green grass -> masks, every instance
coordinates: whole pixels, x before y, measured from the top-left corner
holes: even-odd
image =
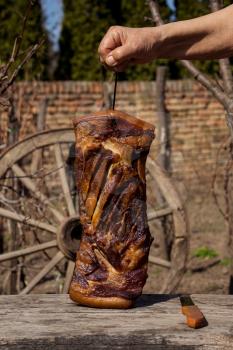
[[[223,258],[220,263],[222,263],[220,264],[226,267],[230,266],[231,264],[231,259],[229,258]]]
[[[213,258],[218,256],[218,254],[214,249],[204,246],[202,247],[200,247],[195,250],[193,256],[196,257],[204,259],[208,259]]]

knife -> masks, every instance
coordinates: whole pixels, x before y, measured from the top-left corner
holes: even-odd
[[[181,297],[180,295],[180,300],[182,308],[182,313],[186,316],[187,320],[187,325],[192,328],[196,328],[195,329],[204,327],[208,325],[208,323],[204,315],[198,307],[198,306],[195,305],[193,301],[189,295],[182,295]]]

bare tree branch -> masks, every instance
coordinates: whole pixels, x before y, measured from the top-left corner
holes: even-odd
[[[156,1],[151,0],[147,0],[147,2],[151,12],[152,18],[156,25],[157,26],[163,25],[164,23],[163,19],[161,18],[158,2]]]
[[[233,102],[231,98],[225,91],[223,92],[215,82],[205,75],[198,69],[194,66],[192,62],[187,60],[180,60],[180,62],[192,75],[197,81],[215,96],[217,100],[221,103],[227,112],[227,124],[230,130],[233,139]],[[157,26],[164,24],[159,11],[159,6],[157,0],[146,0],[151,12],[152,17],[154,21]]]
[[[211,11],[214,12],[220,10],[223,6],[223,2],[220,0],[209,0],[210,6]]]
[[[14,63],[17,58],[21,47],[22,41],[24,34],[27,22],[31,12],[31,9],[33,4],[30,0],[27,5],[27,7],[23,20],[21,32],[22,33],[18,34],[15,40],[12,51],[11,56],[7,64],[4,66],[2,74],[3,76],[7,75],[7,73],[12,64]]]
[[[9,79],[10,80],[7,80],[5,84],[4,83],[0,89],[0,95],[4,93],[13,83],[15,80],[19,72],[27,62],[29,62],[32,57],[35,53],[42,45],[44,43],[44,39],[43,38],[40,42],[31,47],[26,55],[23,59],[18,65],[14,71]]]
[[[6,64],[0,67],[0,98],[8,100],[5,94],[8,88],[12,85],[16,78],[19,72],[23,67],[31,58],[35,53],[44,43],[43,37],[39,42],[35,44],[24,53],[23,57],[17,65],[12,73],[9,78],[9,70],[12,66],[12,65],[20,55],[20,50],[27,24],[31,11],[32,7],[38,0],[28,0],[27,7],[23,18],[21,32],[17,36],[14,42],[13,48],[12,49],[11,56]]]
[[[227,58],[223,58],[225,59],[219,59],[219,62],[220,72],[223,82],[226,93],[232,98],[233,96],[233,79],[230,64],[230,60]],[[209,0],[210,6],[211,11],[214,12],[220,10],[222,7],[222,5],[220,0]]]
[[[192,74],[195,79],[196,80],[215,96],[218,100],[224,107],[224,108],[228,110],[230,105],[232,104],[232,102],[225,92],[222,91],[219,86],[215,82],[205,75],[189,61],[187,60],[180,60],[181,64]]]

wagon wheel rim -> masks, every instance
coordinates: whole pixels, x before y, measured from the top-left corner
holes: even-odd
[[[50,211],[57,223],[55,226],[29,218],[23,216],[4,208],[0,207],[0,216],[22,223],[26,223],[31,226],[56,234],[59,238],[62,233],[63,227],[73,220],[75,216],[75,208],[71,196],[62,157],[61,144],[74,142],[74,135],[72,127],[40,132],[32,135],[12,146],[3,152],[0,156],[0,179],[8,169],[11,169],[16,176],[19,177],[24,186],[36,196],[38,200],[42,201]],[[148,213],[148,221],[154,220],[168,215],[173,214],[173,219],[179,227],[179,232],[175,232],[175,237],[176,243],[172,250],[172,257],[171,261],[157,258],[150,256],[149,261],[170,269],[167,279],[161,291],[162,292],[170,292],[176,288],[182,277],[185,271],[187,257],[188,231],[187,219],[184,206],[177,191],[168,175],[157,165],[155,161],[148,157],[147,164],[147,169],[152,177],[158,184],[168,204],[167,208],[152,211]],[[54,154],[61,182],[61,185],[70,218],[66,218],[54,207],[49,199],[45,195],[38,193],[32,179],[27,177],[23,169],[16,163],[21,159],[27,155],[30,147],[30,153],[47,146],[54,145]],[[26,248],[21,250],[0,255],[0,263],[5,260],[33,253],[40,250],[49,249],[55,246],[60,249],[51,260],[29,283],[21,292],[21,294],[27,294],[66,256],[69,260],[63,291],[67,294],[74,268],[74,252],[70,247],[65,247],[65,243],[62,245],[57,237],[57,240],[52,240],[46,244],[41,244],[30,247],[31,251]],[[174,262],[179,254],[181,258],[178,266],[174,268]]]

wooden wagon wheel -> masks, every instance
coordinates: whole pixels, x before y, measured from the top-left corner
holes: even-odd
[[[27,192],[26,198],[19,198],[18,206],[23,212],[8,207],[8,202],[0,199],[0,216],[6,219],[15,221],[23,225],[22,231],[29,227],[41,233],[46,232],[46,240],[39,240],[39,243],[25,247],[25,244],[16,251],[0,254],[0,265],[12,259],[25,259],[29,256],[42,252],[50,259],[30,281],[26,280],[26,285],[20,290],[18,294],[26,294],[30,292],[56,267],[67,258],[69,259],[63,290],[67,293],[74,266],[75,252],[77,250],[81,233],[81,228],[67,178],[66,167],[63,157],[63,153],[68,153],[68,146],[74,142],[74,136],[73,129],[60,129],[37,133],[17,143],[6,150],[0,157],[0,185],[4,191],[9,190],[5,181],[9,180],[8,172],[11,171]],[[173,215],[174,229],[174,242],[171,254],[171,261],[166,261],[153,257],[149,258],[152,262],[169,268],[168,276],[165,284],[162,289],[163,292],[170,292],[176,288],[185,270],[187,255],[187,245],[188,233],[187,220],[184,207],[177,192],[170,179],[149,156],[147,163],[147,168],[150,174],[156,181],[168,205],[166,209],[154,210],[148,213],[149,220],[154,220],[167,215]],[[59,174],[63,196],[52,201],[53,193],[44,193],[38,186],[37,179],[47,179],[52,174]],[[33,209],[29,213],[25,209],[25,201],[30,203],[30,197],[46,211],[46,216],[41,219],[33,217]],[[52,164],[52,169],[45,171],[42,164],[37,172],[32,172],[34,160],[38,157],[39,150],[45,153],[43,158],[47,164]],[[66,205],[61,208],[62,199]],[[49,240],[47,236],[56,235]],[[52,257],[48,252],[53,251]]]
[[[0,216],[6,219],[15,221],[22,224],[24,229],[28,227],[34,228],[40,232],[45,231],[48,236],[53,236],[50,241],[39,241],[39,244],[28,247],[24,247],[18,250],[12,252],[8,252],[0,255],[0,263],[37,253],[42,251],[46,253],[53,248],[60,248],[56,252],[40,271],[31,279],[23,289],[19,291],[19,294],[27,294],[55,267],[66,257],[70,258],[70,251],[77,248],[81,232],[73,200],[71,195],[61,148],[74,143],[74,134],[72,129],[59,129],[35,134],[17,143],[5,151],[0,157],[0,184],[4,192],[0,199]],[[58,197],[51,201],[51,193],[47,195],[41,190],[36,182],[38,178],[43,179],[44,173],[43,164],[35,173],[31,173],[31,169],[33,161],[37,155],[39,150],[47,151],[47,158],[53,156],[53,162],[51,158],[46,163],[53,163],[53,168],[47,171],[47,175],[56,172],[60,178],[60,187],[63,193],[63,198],[67,207],[61,211],[57,202]],[[26,198],[19,198],[17,210],[13,207],[9,208],[9,202],[5,193],[8,189],[7,182],[9,169],[14,176],[28,192]],[[32,206],[26,216],[25,212],[19,212],[19,207],[25,206],[24,200],[30,202],[32,198],[44,208],[46,208],[46,216],[41,220],[33,218],[33,210]],[[74,266],[74,262],[69,260],[63,291],[67,292]],[[32,159],[27,161],[27,157]]]

